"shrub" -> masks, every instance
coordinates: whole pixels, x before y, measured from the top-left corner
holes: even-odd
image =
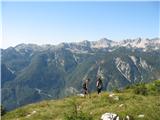
[[[117,93],[121,93],[123,91],[121,90],[116,87],[113,89],[113,92]]]
[[[64,120],[93,120],[93,117],[92,116],[85,113],[80,110],[78,104],[77,105],[75,100],[71,101],[70,102],[70,106],[71,108],[69,112],[67,113],[65,113],[64,118]]]
[[[6,115],[6,110],[1,104],[1,115],[2,117],[5,113]]]
[[[93,120],[92,116],[90,116],[86,114],[81,111],[77,113],[75,112],[70,113],[66,114],[65,115],[64,119],[67,120]]]
[[[157,92],[160,92],[160,80],[158,80],[154,82],[155,86]]]
[[[137,86],[139,84],[130,84],[126,86],[125,89],[134,89],[136,85]]]
[[[144,83],[142,83],[140,84],[136,86],[135,85],[134,92],[135,94],[146,95],[148,95],[148,90]]]
[[[131,85],[128,85],[124,88],[126,89],[130,89],[131,87]]]

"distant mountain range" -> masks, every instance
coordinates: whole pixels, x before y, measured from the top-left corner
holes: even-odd
[[[101,75],[104,85],[104,89],[109,91],[118,88],[122,88],[130,84],[134,84],[140,82],[149,82],[160,78],[160,38],[148,39],[129,39],[122,41],[118,42],[110,40],[104,38],[97,41],[87,41],[87,40],[77,43],[62,43],[56,46],[54,45],[47,45],[25,44],[20,44],[14,47],[10,47],[6,49],[1,49],[1,72],[2,94],[2,104],[9,110],[31,103],[39,101],[46,99],[56,99],[75,94],[81,92],[82,88],[82,81],[89,77],[91,79],[89,87],[91,92],[96,90],[95,86],[96,78]]]

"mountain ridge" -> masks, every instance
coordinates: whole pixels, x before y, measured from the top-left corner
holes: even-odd
[[[84,41],[78,42],[68,42],[70,43],[64,42],[60,43],[56,45],[51,44],[47,44],[39,45],[31,43],[26,44],[24,43],[19,44],[14,47],[7,47],[10,48],[16,48],[18,51],[18,49],[31,48],[40,48],[38,49],[42,48],[45,49],[43,48],[58,47],[64,47],[64,46],[68,47],[73,45],[86,46],[88,45],[88,47],[97,48],[105,48],[112,46],[112,47],[116,46],[114,47],[119,47],[123,46],[124,47],[128,45],[129,44],[131,44],[131,47],[143,48],[146,46],[142,45],[144,46],[133,46],[135,45],[142,42],[142,44],[146,44],[144,42],[152,44],[153,43],[154,45],[159,47],[160,45],[160,38],[156,37],[158,38],[154,38],[150,39],[146,38],[144,40],[144,38],[128,39],[123,40],[119,41],[116,41],[105,38],[102,38],[96,41],[82,40]],[[98,47],[98,44],[100,44],[100,46]],[[109,45],[112,44],[114,45]]]

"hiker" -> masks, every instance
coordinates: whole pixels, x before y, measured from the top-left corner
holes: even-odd
[[[89,78],[85,80],[83,84],[83,90],[85,95],[87,95],[89,93],[88,90],[88,86],[90,79]]]
[[[97,80],[96,84],[97,90],[97,92],[98,94],[102,92],[101,91],[103,87],[103,85],[101,77],[100,76]]]

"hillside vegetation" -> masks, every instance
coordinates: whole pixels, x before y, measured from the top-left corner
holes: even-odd
[[[13,111],[6,113],[3,117],[2,115],[2,120],[100,120],[102,114],[109,112],[118,114],[120,117],[120,119],[123,119],[126,115],[130,115],[131,120],[159,120],[160,118],[160,80],[157,80],[153,82],[148,84],[139,84],[131,86],[126,87],[124,90],[121,90],[115,89],[112,93],[104,92],[100,95],[98,95],[95,93],[90,94],[90,96],[82,97],[78,96],[74,96],[66,98],[59,100],[51,100],[40,102],[41,103],[32,104],[19,108]],[[143,116],[144,117],[139,117],[139,115]]]

